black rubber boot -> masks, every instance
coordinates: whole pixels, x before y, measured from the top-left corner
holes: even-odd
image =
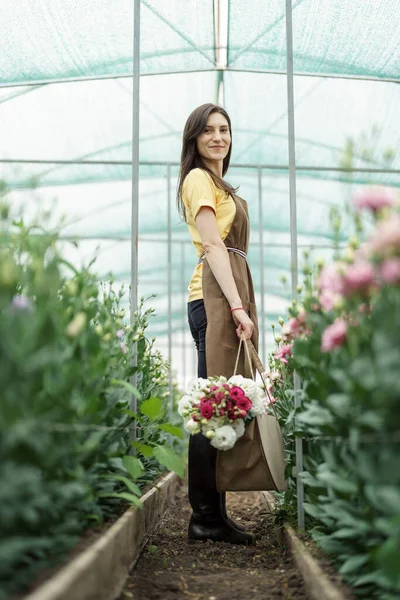
[[[208,540],[236,544],[251,545],[254,540],[254,535],[238,530],[225,520],[222,509],[221,495],[216,488],[216,449],[212,446],[207,438],[201,434],[191,436],[189,441],[188,482],[189,499],[193,512],[189,523],[188,534],[189,542],[204,541]]]
[[[227,515],[226,502],[226,493],[224,492],[220,494],[221,498],[221,509],[223,517],[231,526],[239,530],[240,531],[245,531],[245,527],[241,524],[236,523],[236,522]]]

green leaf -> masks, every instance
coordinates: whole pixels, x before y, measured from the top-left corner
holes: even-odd
[[[118,475],[114,476],[111,477],[114,479],[120,481],[125,484],[127,488],[137,496],[140,497],[142,494],[140,489],[136,484],[126,477]]]
[[[138,479],[143,472],[144,471],[144,467],[142,463],[138,458],[131,456],[123,456],[123,464],[125,468],[129,473],[133,479]]]
[[[124,387],[133,395],[138,399],[140,400],[141,399],[141,395],[139,392],[133,385],[126,381],[117,379],[112,379],[111,382],[112,385],[121,386],[119,387]]]
[[[154,455],[157,460],[161,464],[165,466],[171,471],[176,472],[180,477],[184,478],[185,466],[183,460],[170,448],[163,446],[156,446],[154,449]]]
[[[137,449],[137,451],[141,453],[144,457],[149,458],[153,456],[154,455],[154,451],[153,447],[139,442],[134,441],[130,443],[132,444],[131,445]]]
[[[306,502],[303,504],[305,512],[313,517],[318,519],[321,517],[322,513],[320,509],[316,506]]]
[[[143,402],[140,406],[140,412],[146,416],[152,421],[156,421],[161,418],[164,412],[163,401],[159,398],[153,397]]]
[[[103,494],[99,494],[100,497],[112,498],[116,498],[123,499],[127,500],[138,507],[138,508],[142,508],[143,507],[142,503],[139,498],[138,498],[133,494],[126,492],[122,492],[118,493],[114,493],[110,494],[105,493]]]
[[[369,557],[366,553],[361,555],[355,555],[348,558],[341,566],[338,573],[344,574],[348,574],[352,573],[357,572],[360,567],[366,564],[369,560]]]
[[[168,423],[166,423],[158,426],[158,428],[178,438],[183,439],[183,433],[181,429],[181,428],[172,425]]]
[[[140,416],[136,413],[135,413],[129,409],[123,409],[122,412],[132,417],[139,422],[141,421],[141,420]]]
[[[400,579],[399,570],[399,545],[398,540],[394,537],[389,537],[379,549],[376,555],[377,562],[380,566],[382,570],[395,586]]]
[[[319,480],[329,487],[340,492],[348,494],[354,494],[357,492],[358,488],[356,484],[348,479],[342,478],[335,474],[328,471],[323,472],[319,472],[317,476]]]

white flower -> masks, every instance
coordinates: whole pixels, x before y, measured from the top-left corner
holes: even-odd
[[[178,402],[178,413],[182,416],[186,416],[182,413],[192,410],[192,401],[190,397],[186,395],[185,394]]]
[[[210,381],[207,379],[201,378],[197,378],[189,381],[186,391],[188,395],[192,395],[201,390],[210,386]]]
[[[213,431],[215,430],[223,424],[224,419],[220,417],[213,417],[211,418],[205,421],[205,422],[202,426],[202,431],[205,436],[207,432],[211,430]]]
[[[266,400],[264,396],[258,396],[258,397],[253,400],[252,399],[253,404],[252,408],[250,410],[250,415],[254,417],[260,415],[264,414],[266,410]]]
[[[220,450],[228,450],[234,447],[237,437],[234,429],[230,425],[226,425],[215,430],[215,435],[211,441],[211,445]]]
[[[191,434],[199,433],[200,432],[200,428],[198,423],[192,419],[190,418],[189,420],[184,423],[184,427],[187,432]]]
[[[243,435],[245,431],[245,425],[243,419],[238,419],[231,424],[231,425],[235,432],[238,439],[243,436]]]

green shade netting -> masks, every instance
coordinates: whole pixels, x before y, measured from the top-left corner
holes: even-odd
[[[400,16],[398,0],[293,0],[293,47],[295,72],[340,74],[400,79],[400,61],[399,44]],[[285,0],[254,0],[247,2],[240,0],[229,0],[229,15],[228,64],[231,68],[286,70],[286,39]]]
[[[76,1],[54,0],[18,0],[17,4],[11,0],[3,0],[0,7],[0,82],[15,83],[50,81],[54,79],[121,75],[132,75],[133,33],[133,0],[83,0]],[[167,0],[153,0],[149,2],[141,0],[141,73],[152,73],[213,68],[215,54],[213,6],[212,0]]]

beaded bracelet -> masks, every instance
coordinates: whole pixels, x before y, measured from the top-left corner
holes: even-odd
[[[232,312],[236,310],[244,310],[244,308],[242,307],[238,307],[236,308],[232,308],[230,309],[231,311]]]

